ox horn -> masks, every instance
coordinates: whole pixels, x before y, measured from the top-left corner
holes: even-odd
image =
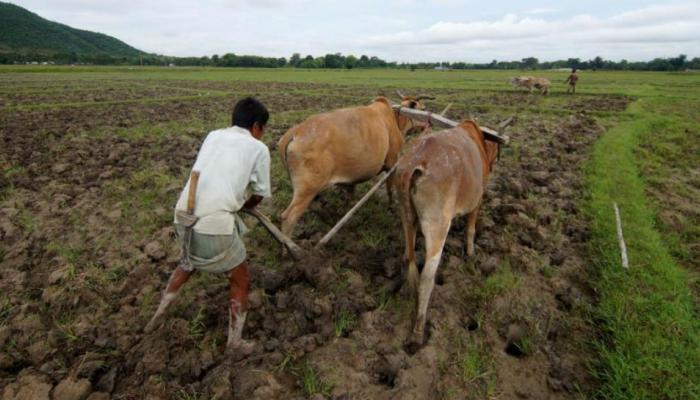
[[[396,92],[396,93],[403,101],[404,96],[405,97],[401,92],[401,91],[397,89]]]
[[[424,99],[431,100],[435,100],[435,97],[426,95],[420,95],[415,98],[419,101]]]

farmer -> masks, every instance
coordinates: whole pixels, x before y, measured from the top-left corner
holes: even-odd
[[[192,170],[199,172],[194,199],[194,212],[187,215],[189,186],[195,181],[194,176],[185,186],[175,207],[175,227],[183,253],[181,263],[172,273],[157,311],[144,330],[150,332],[157,327],[165,311],[175,298],[179,290],[195,270],[224,274],[229,280],[229,320],[227,352],[248,355],[254,350],[254,342],[241,339],[246,317],[249,279],[246,251],[242,238],[246,228],[237,212],[243,208],[254,209],[263,198],[271,196],[270,177],[270,155],[267,146],[259,140],[270,115],[265,106],[256,99],[249,97],[239,101],[234,107],[231,127],[210,132],[204,140]],[[191,230],[185,228],[189,223]]]
[[[565,84],[568,83],[569,85],[566,92],[568,94],[574,94],[576,89],[576,84],[579,78],[578,77],[576,68],[572,68],[572,72],[571,73],[568,77],[565,82]]]

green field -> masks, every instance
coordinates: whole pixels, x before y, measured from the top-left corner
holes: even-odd
[[[460,71],[232,69],[0,66],[0,237],[0,392],[43,382],[50,387],[70,376],[89,380],[92,390],[111,392],[113,397],[226,398],[225,381],[235,393],[287,393],[290,398],[349,395],[355,398],[513,398],[700,399],[700,264],[700,73],[582,71],[576,96],[564,95],[566,72],[534,71],[554,82],[548,97],[511,88],[507,78],[533,71]],[[477,255],[462,259],[463,223],[455,219],[430,310],[430,338],[424,350],[413,355],[402,350],[413,306],[405,293],[391,289],[401,276],[403,244],[396,208],[389,209],[384,193],[373,198],[328,246],[326,257],[316,265],[294,265],[260,227],[252,229],[247,241],[260,303],[252,311],[245,335],[266,344],[257,361],[230,364],[218,351],[225,339],[224,281],[212,276],[198,276],[186,289],[158,338],[139,332],[153,311],[178,252],[172,239],[171,210],[205,133],[228,124],[232,104],[245,94],[259,97],[271,110],[270,126],[263,140],[272,149],[274,198],[261,207],[276,223],[291,197],[291,186],[274,148],[282,133],[309,115],[335,108],[366,104],[379,94],[395,99],[394,90],[437,97],[425,105],[435,112],[452,103],[448,118],[474,118],[487,127],[515,114],[511,144],[502,151],[477,226]],[[316,200],[296,231],[296,239],[308,246],[326,232],[353,202],[343,190],[328,190]],[[631,269],[621,268],[612,202],[619,204]],[[114,367],[119,381],[106,388],[101,378]],[[371,182],[358,186],[354,199],[370,187]],[[262,372],[277,384],[258,382]]]

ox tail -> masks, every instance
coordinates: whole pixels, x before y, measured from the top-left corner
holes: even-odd
[[[287,172],[289,178],[291,183],[291,174],[289,169],[288,158],[288,148],[294,138],[294,134],[292,132],[288,132],[278,141],[278,150],[283,164]]]
[[[401,177],[400,200],[405,233],[407,235],[406,240],[406,251],[408,267],[406,278],[411,293],[417,293],[419,282],[419,274],[415,259],[415,234],[412,241],[408,238],[409,232],[416,229],[419,225],[418,216],[412,196],[415,191],[416,180],[425,173],[423,166],[417,166],[408,173]]]

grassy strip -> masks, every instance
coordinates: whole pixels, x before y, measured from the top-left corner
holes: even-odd
[[[665,118],[638,112],[636,120],[621,123],[603,136],[596,144],[587,174],[591,197],[588,207],[592,222],[592,243],[599,259],[594,285],[601,296],[597,315],[604,323],[604,339],[597,344],[600,357],[597,373],[601,380],[600,397],[610,399],[700,399],[700,324],[693,312],[693,303],[685,270],[679,267],[668,251],[660,235],[654,228],[654,212],[647,206],[644,183],[637,171],[634,154],[640,135],[659,131],[669,122]],[[630,261],[630,270],[624,270],[621,265],[612,205],[615,200],[619,204]]]

